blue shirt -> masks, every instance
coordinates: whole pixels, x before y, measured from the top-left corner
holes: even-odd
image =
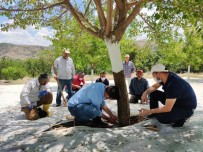
[[[73,107],[78,105],[79,104],[93,104],[91,105],[98,107],[96,108],[100,108],[104,106],[105,106],[104,95],[105,89],[105,85],[101,83],[92,83],[85,86],[84,86],[76,93],[69,99],[68,103],[68,107]]]
[[[137,77],[133,77],[135,78],[132,78],[129,86],[130,94],[133,95],[142,95],[144,91],[145,91],[149,88],[149,84],[148,82],[145,78],[141,78],[139,81]]]
[[[166,95],[166,99],[171,99],[176,98],[176,101],[174,107],[182,107],[186,109],[195,109],[197,105],[197,101],[196,96],[194,92],[194,91],[190,85],[190,84],[180,77],[174,73],[170,72],[169,71],[169,75],[167,80],[165,84],[161,83],[159,83],[163,85],[162,89],[163,89]]]

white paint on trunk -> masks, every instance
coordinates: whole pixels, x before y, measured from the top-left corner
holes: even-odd
[[[188,65],[188,81],[190,78],[190,65]]]
[[[93,83],[94,79],[94,69],[91,69],[91,83]]]
[[[105,40],[105,43],[108,49],[109,54],[112,67],[112,72],[118,73],[119,72],[123,70],[123,66],[122,61],[120,49],[120,45],[119,41],[118,43],[112,43],[111,40]]]

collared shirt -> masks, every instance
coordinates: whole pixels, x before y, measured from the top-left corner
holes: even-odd
[[[104,85],[109,86],[109,81],[105,78],[104,82],[103,80],[102,82],[101,78],[98,78],[98,80],[97,78],[95,82],[97,82],[95,83],[100,82],[104,84]]]
[[[66,59],[61,56],[57,58],[54,62],[54,66],[57,70],[59,79],[66,79],[68,80],[74,77],[75,73],[75,69],[74,65],[73,60],[69,57]]]
[[[166,99],[172,99],[176,98],[176,103],[175,101],[174,107],[181,107],[187,109],[195,109],[197,105],[197,101],[196,96],[194,91],[188,82],[187,82],[176,74],[171,72],[169,72],[169,75],[167,80],[165,84],[162,82],[159,84],[163,85],[162,89],[163,89],[166,95]]]
[[[105,106],[104,95],[105,89],[105,85],[101,83],[92,83],[83,87],[75,94],[69,99],[68,103],[68,107],[73,107],[78,105],[79,104],[91,104],[99,109],[104,106]],[[103,114],[101,110],[99,115]]]
[[[131,61],[128,62],[128,64],[125,60],[123,63],[124,74],[125,78],[131,78],[131,74],[135,71],[135,67],[133,62]]]
[[[49,92],[51,91],[51,87],[48,84],[44,85],[40,85],[39,80],[38,82],[38,78],[36,78],[30,81],[26,84],[25,83],[24,87],[21,92],[20,97],[20,101],[21,107],[24,107],[30,104],[31,103],[32,103],[36,102],[40,100],[38,96],[39,95],[39,91],[45,90]]]
[[[145,91],[149,88],[149,84],[147,80],[145,78],[141,78],[139,81],[137,77],[135,77],[131,79],[131,82],[129,86],[130,94],[133,95],[142,95],[144,91]]]

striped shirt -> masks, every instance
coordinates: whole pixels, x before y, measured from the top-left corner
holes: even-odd
[[[135,67],[133,62],[131,61],[128,62],[128,63],[124,61],[123,64],[124,74],[125,78],[131,78],[131,74],[135,71]]]
[[[131,96],[132,95],[142,95],[144,91],[145,91],[149,88],[149,84],[147,80],[145,78],[141,78],[139,81],[137,78],[138,77],[135,77],[131,79],[131,82],[129,88]]]

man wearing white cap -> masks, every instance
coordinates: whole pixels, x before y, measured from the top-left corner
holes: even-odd
[[[148,115],[156,117],[156,118],[160,123],[167,124],[172,124],[173,127],[182,127],[187,119],[193,115],[194,109],[196,109],[197,103],[196,96],[190,84],[180,77],[174,73],[166,69],[164,65],[160,64],[157,64],[152,67],[151,71],[154,78],[157,82],[149,88],[144,92],[141,98],[142,102],[148,101],[147,100],[147,94],[150,94],[150,109],[141,109],[141,111],[139,115],[143,117]],[[162,91],[157,90],[161,85],[164,92]],[[159,101],[164,105],[161,107],[159,107],[158,101]]]
[[[60,106],[61,104],[61,89],[63,89],[65,85],[66,87],[66,91],[68,94],[69,99],[73,95],[72,90],[72,78],[74,77],[75,73],[75,69],[73,61],[69,56],[70,52],[69,49],[63,49],[62,54],[62,56],[58,57],[54,62],[54,77],[59,83],[57,94],[56,101],[56,106]]]
[[[135,68],[134,63],[131,61],[129,61],[130,57],[129,53],[128,55],[127,53],[125,56],[125,61],[123,63],[124,74],[126,82],[127,91],[129,92],[129,87],[131,80],[131,76],[133,72],[134,74]]]

